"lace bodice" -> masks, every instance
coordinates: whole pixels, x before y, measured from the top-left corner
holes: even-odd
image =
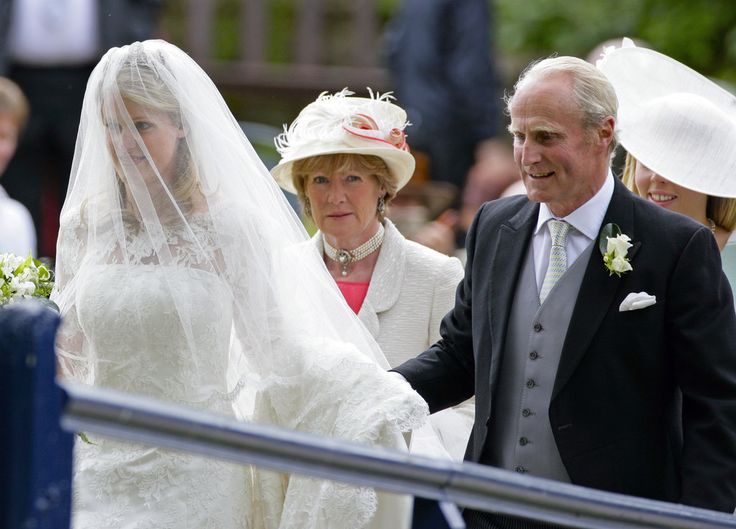
[[[232,320],[229,289],[218,276],[196,268],[137,265],[133,267],[120,265],[89,268],[90,278],[79,291],[78,315],[80,326],[85,336],[94,338],[90,347],[95,383],[100,386],[200,407],[214,395],[227,395],[226,374]],[[182,311],[170,310],[179,303],[172,293],[186,300]]]
[[[158,259],[143,236],[125,239],[129,264],[116,262],[116,245],[103,246],[95,259],[80,269],[86,280],[78,283],[76,305],[77,333],[83,337],[90,382],[102,386],[223,414],[245,416],[232,408],[246,379],[234,384],[231,370],[236,311],[234,299],[242,281],[216,272],[218,253],[205,225],[196,224],[197,233],[171,231],[166,237],[172,265],[151,262]],[[250,528],[278,528],[323,527],[327,519],[337,527],[361,527],[368,523],[378,506],[381,519],[393,512],[406,512],[406,500],[388,496],[377,503],[374,492],[297,476],[286,480],[278,475],[187,455],[95,438],[94,445],[78,444],[75,489],[76,528],[99,527],[125,527],[123,520],[133,511],[141,527],[162,527],[194,508],[198,515],[197,527]],[[247,380],[260,381],[253,419],[295,429],[367,443],[399,447],[404,443],[399,432],[417,425],[424,412],[423,401],[346,342],[284,335],[270,345],[269,357],[283,359],[278,369]],[[257,365],[264,350],[247,348],[240,352]],[[206,254],[190,237],[213,243]],[[162,501],[167,502],[164,510],[155,506]],[[233,505],[233,496],[244,499]],[[243,526],[241,518],[251,520]]]
[[[225,280],[210,270],[212,261],[198,256],[214,256],[214,252],[202,253],[187,232],[172,230],[167,237],[173,265],[154,263],[156,254],[143,236],[127,237],[128,264],[116,262],[115,245],[101,246],[95,258],[81,269],[85,279],[78,284],[76,306],[78,332],[82,337],[90,379],[96,385],[232,416],[235,391],[228,383],[229,350],[233,325],[233,308],[231,291]],[[142,528],[183,527],[187,519],[197,527],[241,529],[250,515],[248,486],[251,481],[249,468],[155,448],[135,445],[92,436],[93,444],[78,442],[76,449],[75,504],[75,528],[131,527]],[[196,224],[199,240],[208,240],[205,227]],[[233,494],[244,500],[233,504]]]

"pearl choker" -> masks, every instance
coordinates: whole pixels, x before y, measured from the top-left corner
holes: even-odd
[[[348,274],[348,264],[359,261],[376,251],[381,246],[383,239],[385,230],[383,225],[379,223],[379,228],[375,235],[358,247],[352,250],[338,249],[331,246],[326,240],[324,234],[322,237],[324,252],[331,260],[338,262],[341,266],[341,275],[345,278]]]

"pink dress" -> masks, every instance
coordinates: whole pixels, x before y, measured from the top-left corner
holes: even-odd
[[[337,284],[342,294],[346,300],[349,306],[354,312],[356,314],[358,314],[365,298],[369,287],[369,282],[351,282],[337,281]]]

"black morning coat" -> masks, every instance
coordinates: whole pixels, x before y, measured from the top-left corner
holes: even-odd
[[[608,274],[599,249],[594,250],[585,273],[566,336],[549,409],[549,418],[563,463],[573,484],[733,513],[736,502],[736,320],[731,290],[722,272],[719,250],[709,229],[681,215],[667,211],[633,195],[618,180],[602,225],[615,222],[634,244],[628,253],[633,270],[619,276]],[[466,460],[478,462],[487,436],[487,424],[494,419],[493,399],[516,282],[537,221],[539,205],[521,196],[486,203],[479,211],[468,234],[466,274],[457,291],[455,308],[442,320],[441,340],[419,356],[396,368],[427,401],[432,412],[457,404],[476,394],[476,420],[466,455]],[[631,292],[644,292],[656,296],[656,304],[639,310],[619,312],[619,304]]]

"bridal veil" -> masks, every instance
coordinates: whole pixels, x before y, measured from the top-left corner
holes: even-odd
[[[427,412],[425,403],[401,380],[383,371],[388,366],[377,345],[348,308],[299,221],[207,75],[187,54],[164,41],[148,41],[110,50],[95,68],[88,82],[67,196],[61,215],[54,298],[65,319],[58,340],[59,363],[64,377],[237,417],[360,442],[398,446],[401,432],[421,424]],[[375,510],[375,497],[371,490],[253,470],[247,491],[256,498],[243,527],[362,527]],[[95,462],[107,458],[96,445]],[[95,484],[97,498],[106,485]],[[110,459],[126,465],[123,457]]]

